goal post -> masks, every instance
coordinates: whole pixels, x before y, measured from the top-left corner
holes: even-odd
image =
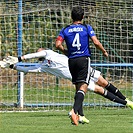
[[[18,3],[18,20],[17,27],[18,25],[17,31],[18,35],[17,36],[17,50],[18,48],[17,53],[19,54],[17,54],[19,57],[22,56],[22,32],[23,28],[22,24],[23,26],[22,21],[23,23],[22,17],[23,19],[22,14],[22,0],[19,0]],[[18,72],[18,92],[17,96],[18,94],[17,103],[20,107],[21,108],[23,108],[23,73],[22,72]]]
[[[122,91],[124,95],[128,96],[132,101],[133,99],[133,45],[132,41],[133,37],[132,25],[133,25],[132,9],[133,1],[131,0],[114,0],[116,1],[108,0],[64,0],[19,0],[15,1],[9,0],[10,1],[1,0],[0,3],[0,60],[9,55],[15,56],[19,56],[30,53],[35,52],[40,47],[48,48],[58,52],[55,48],[55,40],[61,28],[71,23],[71,11],[72,7],[78,5],[83,7],[85,13],[83,23],[90,24],[93,28],[98,38],[110,55],[108,59],[104,58],[101,52],[97,50],[93,44],[90,39],[90,45],[92,56],[91,58],[92,66],[96,69],[100,70],[105,78],[112,83]],[[1,69],[0,78],[0,109],[3,111],[15,110],[19,110],[23,108],[23,110],[38,110],[36,111],[45,110],[63,110],[67,107],[70,108],[73,103],[73,99],[75,91],[74,87],[70,81],[56,77],[47,73],[29,73],[25,75],[14,70],[8,69]],[[87,106],[108,106],[121,106],[103,98],[102,97],[91,92],[88,92],[85,98],[84,105]],[[35,65],[37,62],[37,60],[33,59],[21,65]]]

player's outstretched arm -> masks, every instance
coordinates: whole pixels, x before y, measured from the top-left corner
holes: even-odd
[[[24,60],[35,58],[40,58],[44,57],[45,59],[46,54],[45,50],[42,50],[42,51],[34,53],[24,55],[19,57],[9,56],[3,59],[3,61],[10,64],[11,66],[11,64],[15,64]]]

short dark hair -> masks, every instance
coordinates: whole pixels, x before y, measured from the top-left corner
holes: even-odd
[[[77,6],[75,7],[73,7],[71,14],[71,16],[74,22],[75,21],[81,21],[83,18],[84,12],[82,8],[83,7]]]

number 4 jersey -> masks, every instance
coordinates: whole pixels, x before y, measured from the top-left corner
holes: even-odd
[[[68,50],[68,57],[70,58],[74,58],[84,56],[90,57],[91,55],[90,49],[89,46],[89,38],[90,38],[95,35],[94,31],[90,25],[78,24],[72,24],[67,26],[61,30],[59,35],[57,39],[58,41],[58,39],[62,41],[65,40]]]

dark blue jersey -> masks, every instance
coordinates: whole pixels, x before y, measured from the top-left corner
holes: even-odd
[[[95,36],[95,35],[94,31],[90,25],[77,24],[74,24],[70,25],[66,27],[61,30],[59,36],[60,36],[65,40],[68,50],[68,57],[71,58],[80,57],[87,56],[87,57],[91,56],[90,50],[89,47],[89,37]]]

